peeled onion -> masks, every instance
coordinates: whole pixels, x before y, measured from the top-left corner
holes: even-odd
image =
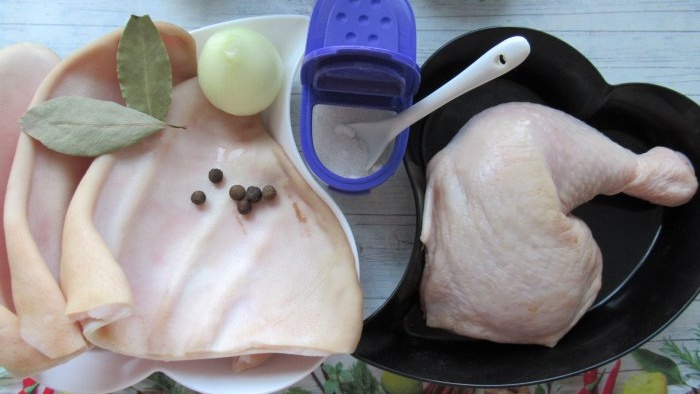
[[[284,78],[283,64],[276,46],[263,35],[253,30],[245,28],[231,28],[217,31],[206,41],[198,58],[198,66],[199,84],[204,94],[213,105],[225,112],[239,116],[252,115],[262,111],[272,104],[281,90]]]

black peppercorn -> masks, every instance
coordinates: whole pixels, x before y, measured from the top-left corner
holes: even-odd
[[[230,187],[229,191],[229,195],[233,200],[237,201],[242,200],[245,196],[246,192],[245,188],[241,185],[234,185]]]
[[[199,205],[203,204],[206,200],[206,196],[204,192],[198,190],[198,191],[193,192],[191,196],[191,200],[194,204]]]
[[[214,168],[209,171],[208,176],[210,181],[214,183],[220,183],[223,178],[223,171],[217,168]]]
[[[262,192],[260,188],[256,186],[249,186],[246,190],[245,195],[245,199],[251,202],[257,202],[261,200],[262,196]]]
[[[271,185],[267,185],[263,187],[262,192],[262,198],[266,200],[270,200],[274,198],[275,198],[277,193],[275,188]]]
[[[245,215],[252,211],[252,206],[251,202],[245,199],[243,199],[237,202],[237,208],[239,213],[243,215]]]

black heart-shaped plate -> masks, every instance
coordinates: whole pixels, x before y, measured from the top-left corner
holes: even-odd
[[[700,244],[697,240],[700,229],[700,196],[677,208],[665,208],[624,196],[599,197],[573,211],[588,224],[602,251],[604,263],[602,289],[594,305],[568,334],[553,348],[535,345],[508,345],[463,337],[426,326],[420,309],[418,289],[424,262],[423,248],[419,238],[427,163],[472,116],[491,106],[510,101],[537,102],[566,112],[584,121],[633,151],[642,152],[659,145],[684,152],[697,170],[700,160],[700,107],[687,97],[664,87],[641,83],[610,86],[584,56],[560,39],[539,31],[522,28],[491,28],[465,34],[448,43],[423,64],[421,86],[415,98],[416,102],[444,84],[496,44],[509,37],[519,35],[525,37],[531,45],[531,53],[525,62],[509,73],[450,102],[412,127],[404,163],[412,183],[417,212],[417,232],[412,256],[403,279],[393,294],[381,308],[366,320],[356,357],[378,367],[422,380],[459,386],[500,387],[535,384],[571,376],[608,363],[632,351],[655,336],[678,316],[696,296],[700,287]]]

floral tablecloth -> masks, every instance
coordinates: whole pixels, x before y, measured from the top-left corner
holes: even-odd
[[[348,356],[331,357],[308,377],[280,393],[285,394],[313,394],[318,393],[333,394],[455,394],[563,394],[567,393],[590,394],[661,394],[665,393],[678,394],[700,393],[700,323],[687,334],[692,340],[677,341],[669,338],[661,338],[660,342],[643,347],[610,364],[567,379],[534,386],[490,389],[440,386],[433,383],[421,382],[395,375],[367,365]],[[123,390],[118,394],[135,393],[169,393],[178,394],[195,393],[161,373],[155,373],[135,386]],[[16,379],[0,369],[0,393],[15,394],[53,394],[58,392],[30,378]]]

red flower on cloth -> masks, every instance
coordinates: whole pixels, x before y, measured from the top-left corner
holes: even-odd
[[[17,394],[28,394],[33,393],[37,394],[39,393],[38,389],[40,388],[40,384],[31,378],[25,378],[22,382],[22,390]],[[41,393],[44,394],[54,394],[55,391],[52,388],[44,387]]]

